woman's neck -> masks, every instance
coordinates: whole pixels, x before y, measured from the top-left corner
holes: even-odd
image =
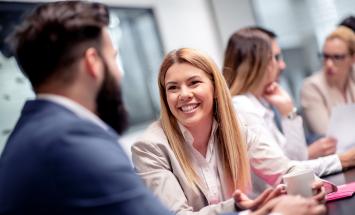
[[[344,99],[345,102],[346,100],[346,90],[349,78],[347,74],[346,76],[345,76],[341,78],[331,80],[331,84],[340,92]]]
[[[208,144],[211,134],[213,122],[213,118],[206,120],[206,122],[203,122],[199,124],[202,126],[197,126],[190,128],[188,128],[189,131],[193,137],[194,141],[193,143],[193,147],[198,151],[205,157],[206,156]]]
[[[259,100],[261,100],[263,97],[263,91],[259,90],[253,90],[255,91],[251,91],[251,94],[257,98]]]

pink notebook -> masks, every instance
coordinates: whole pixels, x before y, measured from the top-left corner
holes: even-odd
[[[330,193],[326,195],[326,201],[331,201],[348,197],[352,196],[355,192],[355,182],[350,183],[337,186],[338,191]]]

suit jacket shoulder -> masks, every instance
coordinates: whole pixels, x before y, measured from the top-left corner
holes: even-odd
[[[144,214],[148,213],[155,214],[168,214],[167,210],[147,191],[141,181],[134,172],[126,155],[118,143],[118,135],[105,130],[91,122],[80,118],[63,107],[49,102],[35,101],[26,104],[19,121],[8,142],[0,161],[0,214],[4,212],[20,213],[25,211],[29,214],[89,214]],[[136,207],[139,201],[140,206]]]
[[[319,71],[311,76],[306,78],[304,81],[302,89],[303,93],[306,93],[313,88],[313,90],[318,90],[319,92],[323,92],[327,91],[328,85],[325,77],[323,73],[323,71]]]

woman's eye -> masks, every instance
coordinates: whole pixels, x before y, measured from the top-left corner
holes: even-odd
[[[174,90],[178,87],[174,86],[168,86],[167,89],[168,91],[173,90]]]
[[[195,85],[201,83],[201,81],[196,81],[198,80],[190,82],[193,84],[191,85]]]

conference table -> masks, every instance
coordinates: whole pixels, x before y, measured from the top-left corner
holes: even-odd
[[[326,204],[328,212],[326,213],[329,215],[354,215],[355,213],[355,196],[328,202]],[[326,180],[327,180],[335,184],[336,185],[340,185],[348,183],[355,182],[355,168],[353,168],[341,173],[336,174],[325,177],[322,178]]]

